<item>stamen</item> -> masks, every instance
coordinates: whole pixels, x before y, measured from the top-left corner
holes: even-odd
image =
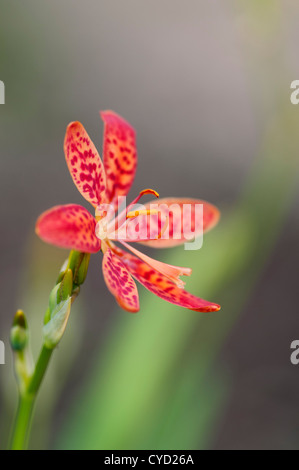
[[[181,275],[190,276],[192,271],[190,268],[180,267],[167,264],[156,260],[151,258],[128,244],[123,240],[119,240],[119,242],[143,261],[145,262],[154,269],[164,275],[178,286],[178,287],[183,288],[185,284],[180,278]]]
[[[159,197],[159,193],[154,190],[149,188],[149,189],[142,190],[139,195],[141,197],[146,194],[152,194],[156,196],[158,199]]]
[[[147,194],[151,194],[155,195],[155,197],[159,198],[159,193],[152,189],[146,189],[142,191],[141,191],[137,197],[127,206],[126,210],[126,214],[128,213],[129,209],[135,205],[141,198],[143,196]]]
[[[147,194],[151,194],[155,195],[155,197],[159,198],[159,193],[154,190],[149,188],[142,191],[139,194],[116,218],[115,221],[114,231],[116,232],[118,229],[126,219],[127,218],[127,214],[130,213],[130,209],[139,201],[142,196]]]
[[[169,216],[167,215],[164,225],[161,230],[157,237],[157,239],[160,239],[162,237],[166,230],[169,222]]]

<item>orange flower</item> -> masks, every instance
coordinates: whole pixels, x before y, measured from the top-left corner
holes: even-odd
[[[137,165],[136,138],[134,129],[122,118],[112,111],[106,111],[101,113],[104,124],[103,162],[90,138],[80,122],[72,122],[67,128],[64,145],[65,156],[70,173],[77,188],[83,196],[95,209],[95,218],[82,206],[72,204],[57,206],[43,213],[38,219],[36,225],[36,232],[44,241],[61,247],[89,253],[103,252],[103,275],[108,288],[115,297],[121,307],[130,312],[137,312],[139,308],[138,293],[134,278],[150,291],[169,302],[197,311],[207,312],[220,310],[220,306],[197,297],[184,290],[184,283],[179,276],[191,274],[191,269],[169,265],[153,259],[140,252],[126,242],[138,242],[158,248],[173,246],[190,241],[191,234],[195,237],[214,226],[219,218],[219,211],[212,205],[203,201],[192,199],[163,199],[156,203],[147,203],[142,210],[133,210],[139,200],[145,194],[159,195],[152,189],[143,190],[136,199],[123,210],[119,211],[120,205],[130,189],[134,179]],[[202,222],[198,228],[195,222],[197,205],[202,207]],[[188,225],[184,219],[184,206],[189,209]],[[115,242],[119,242],[126,250],[116,246]]]

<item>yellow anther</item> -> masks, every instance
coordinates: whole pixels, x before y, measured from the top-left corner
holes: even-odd
[[[144,195],[148,194],[152,194],[156,197],[159,198],[159,194],[158,192],[154,190],[149,188],[150,189],[145,189],[140,192],[139,196],[142,197]]]
[[[141,210],[131,211],[127,213],[126,218],[134,218],[140,215],[154,215],[159,213],[159,211],[155,209],[149,209],[147,210]]]

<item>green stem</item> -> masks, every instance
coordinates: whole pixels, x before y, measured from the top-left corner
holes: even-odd
[[[46,341],[47,337],[44,336],[45,343],[42,347],[38,361],[32,374],[31,359],[23,352],[28,350],[28,346],[26,338],[27,322],[23,311],[17,311],[11,332],[11,342],[15,355],[15,368],[16,374],[19,384],[19,404],[15,419],[10,446],[11,450],[22,450],[27,448],[33,411],[37,395],[54,349],[59,342],[64,332],[70,311],[66,309],[63,314],[68,316],[62,319],[59,317],[55,325],[54,320],[54,335],[48,337],[53,341]],[[52,321],[51,314],[55,316],[54,314],[58,306],[63,303],[68,306],[67,301],[73,302],[79,293],[80,287],[84,282],[87,274],[90,256],[88,253],[83,253],[72,250],[70,253],[67,264],[61,271],[55,286],[50,295],[49,304],[45,317],[45,325]],[[62,313],[62,309],[55,313],[58,317]],[[52,345],[53,342],[53,348],[48,344]],[[45,346],[46,343],[49,347]]]
[[[20,395],[19,398],[19,402],[11,441],[10,450],[23,450],[27,448],[28,439],[31,422],[32,415],[34,403],[34,396]]]
[[[19,400],[19,404],[17,412],[10,446],[11,450],[23,450],[27,448],[29,434],[36,397],[48,366],[53,350],[47,348],[43,346],[33,375],[29,383],[25,393],[20,393]]]
[[[29,394],[34,396],[37,394],[44,376],[48,366],[51,357],[53,352],[53,349],[49,349],[44,345],[43,344],[39,358],[37,362],[34,374],[28,386],[28,392]]]

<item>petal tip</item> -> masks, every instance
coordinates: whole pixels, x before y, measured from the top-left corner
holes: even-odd
[[[211,311],[220,311],[221,310],[221,306],[217,304],[215,304],[213,310]]]
[[[141,308],[135,309],[129,309],[123,306],[122,304],[118,302],[120,307],[124,310],[126,310],[128,313],[135,314],[139,313],[140,309]]]
[[[70,131],[72,131],[78,128],[81,128],[82,126],[82,124],[78,121],[74,121],[70,122],[67,126],[66,131],[67,134]]]
[[[217,304],[210,304],[212,305],[207,305],[209,306],[202,308],[204,309],[198,309],[197,311],[204,313],[208,313],[215,312],[219,311],[221,308],[221,306]]]
[[[134,307],[135,306],[129,306],[123,302],[121,298],[117,297],[115,297],[116,300],[119,306],[124,310],[130,313],[135,314],[139,312],[140,310],[140,306],[138,302],[138,305]]]
[[[136,134],[135,130],[131,124],[125,119],[123,117],[112,110],[104,110],[100,111],[100,116],[104,123],[107,124],[120,124],[128,128],[132,131],[133,131],[134,135]]]

